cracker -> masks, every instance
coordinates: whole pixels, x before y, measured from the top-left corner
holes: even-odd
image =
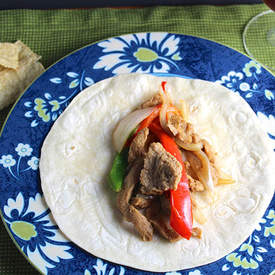
[[[19,63],[19,54],[21,50],[21,46],[15,43],[16,44],[8,43],[0,43],[0,65],[6,68],[16,69],[18,67]]]
[[[35,53],[27,46],[22,42],[19,40],[15,42],[15,45],[20,48],[19,57],[19,58],[21,65],[26,64],[28,64],[33,63],[37,61],[42,57]]]
[[[42,73],[44,69],[43,65],[39,62],[40,56],[31,51],[32,50],[20,41],[15,42],[14,44],[8,43],[0,43],[3,44],[8,44],[15,45],[15,47],[19,49],[18,54],[18,64],[16,68],[5,67],[5,65],[0,62],[0,110],[7,106],[15,101],[18,97],[31,82]],[[7,60],[12,60],[8,58],[10,55],[4,59]],[[6,50],[5,46],[1,47]]]

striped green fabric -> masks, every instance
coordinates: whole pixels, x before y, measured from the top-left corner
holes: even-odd
[[[146,8],[124,9],[103,8],[99,9],[53,10],[6,10],[0,11],[0,41],[12,42],[19,39],[29,46],[33,51],[42,56],[42,63],[47,67],[71,52],[88,44],[102,39],[127,33],[161,31],[180,33],[202,37],[224,44],[243,52],[242,33],[247,22],[254,16],[268,8],[264,4],[256,5],[214,6],[197,6],[175,7],[159,6]],[[38,274],[17,250],[1,223],[0,228],[0,274],[16,274],[25,275]],[[9,108],[0,112],[1,126]],[[272,57],[262,51],[262,58],[266,61]]]
[[[109,8],[77,10],[10,10],[0,11],[0,41],[13,41],[20,39],[43,57],[42,62],[45,66],[49,66],[65,55],[85,45],[99,40],[118,35],[136,32],[166,31],[198,36],[210,39],[224,44],[244,52],[244,48],[242,42],[242,33],[247,22],[254,16],[260,12],[268,8],[264,5],[259,4],[257,5],[227,6],[201,6],[171,7],[163,6],[146,8],[128,9],[113,9]]]

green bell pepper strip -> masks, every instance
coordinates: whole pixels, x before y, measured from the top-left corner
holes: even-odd
[[[120,153],[117,153],[113,162],[112,167],[108,176],[109,184],[109,185],[113,191],[118,192],[120,191],[123,184],[124,178],[125,177],[128,164],[128,148],[124,148]]]

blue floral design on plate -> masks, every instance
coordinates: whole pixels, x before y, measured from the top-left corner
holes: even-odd
[[[262,238],[267,238],[275,234],[275,217],[274,210],[270,208],[264,218],[262,218],[259,224],[256,229],[246,242],[245,242],[235,251],[226,256],[227,263],[222,266],[222,271],[227,271],[232,268],[236,270],[233,272],[240,272],[241,275],[242,270],[249,270],[249,269],[253,271],[258,269],[260,264],[264,261],[264,254],[275,248],[275,242],[274,237],[270,239],[269,246],[262,247]]]
[[[40,194],[38,192],[34,197],[30,197],[28,200],[24,199],[22,193],[19,193],[15,199],[9,198],[6,205],[4,207],[3,217],[17,243],[30,260],[36,263],[37,267],[43,272],[46,273],[48,268],[54,268],[57,263],[62,259],[69,259],[74,258],[70,252],[70,243],[63,236],[54,222],[49,210]]]
[[[43,122],[46,123],[50,121],[55,121],[60,114],[61,114],[65,107],[67,107],[69,101],[80,91],[94,83],[93,79],[85,75],[85,70],[83,70],[81,75],[75,72],[66,72],[67,77],[72,78],[64,80],[68,83],[69,95],[65,96],[66,95],[59,95],[56,99],[48,92],[44,93],[42,96],[34,98],[33,101],[27,101],[23,104],[28,110],[24,113],[25,117],[32,119],[31,120],[31,127],[35,127],[39,125],[39,122]],[[57,85],[59,84],[63,84],[62,78],[58,77],[49,78],[49,82]],[[61,108],[63,104],[64,108]]]
[[[173,67],[178,69],[177,62],[181,60],[179,49],[180,38],[175,35],[168,35],[165,33],[146,33],[142,34],[133,34],[122,37],[115,37],[98,43],[97,45],[102,48],[105,55],[101,56],[93,68],[96,69],[103,68],[107,71],[111,71],[115,74],[135,72],[145,73],[149,73],[169,72]]]
[[[271,145],[275,150],[275,78],[255,61],[231,49],[208,40],[190,36],[167,33],[136,33],[107,39],[81,49],[61,60],[46,71],[30,86],[17,103],[10,115],[4,128],[0,140],[1,149],[0,158],[0,207],[3,219],[10,234],[20,249],[34,266],[43,274],[71,274],[96,275],[153,274],[124,266],[117,265],[90,255],[67,240],[52,219],[50,211],[44,202],[40,184],[38,167],[41,145],[51,126],[71,101],[80,91],[94,83],[117,74],[135,72],[150,73],[162,76],[179,76],[187,78],[197,78],[219,83],[239,94],[248,102],[260,120],[271,141]],[[191,269],[171,272],[167,272],[166,275],[239,274],[270,274],[275,268],[274,262],[275,234],[275,219],[274,215],[275,203],[274,197],[270,205],[255,231],[240,247],[225,257],[211,264]]]
[[[261,94],[263,91],[261,88],[260,90],[256,81],[258,80],[258,76],[261,72],[262,70],[259,64],[254,61],[249,61],[251,62],[246,63],[243,69],[243,72],[239,72],[231,71],[226,75],[221,77],[221,80],[215,81],[218,83],[223,85],[244,97],[245,98],[250,98],[257,93]],[[265,88],[264,92],[265,98],[271,101],[274,100],[274,96],[273,92]],[[250,85],[251,80],[253,81]]]
[[[25,157],[30,157],[32,154],[33,149],[31,148],[29,144],[26,144],[20,143],[16,146],[15,151],[16,151],[18,156],[19,156],[18,160],[15,160],[13,156],[10,154],[1,156],[0,163],[3,167],[8,169],[9,172],[12,176],[13,177],[18,180],[20,176],[20,172],[21,173],[25,172],[31,169],[33,170],[37,170],[38,168],[39,163],[39,159],[33,155],[27,162],[28,167],[24,169],[20,169],[21,159]],[[13,166],[16,166],[15,171],[13,171]]]

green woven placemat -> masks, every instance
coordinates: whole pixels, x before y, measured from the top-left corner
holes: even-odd
[[[106,38],[127,33],[159,31],[173,32],[204,37],[229,46],[243,52],[242,33],[247,22],[254,16],[268,8],[260,3],[259,5],[226,6],[222,7],[206,6],[170,7],[157,7],[130,9],[113,9],[109,8],[80,10],[50,10],[46,11],[34,10],[12,10],[0,11],[0,42],[7,41],[13,42],[19,39],[29,46],[37,53],[42,56],[42,63],[47,67],[69,53],[87,44]],[[38,274],[17,250],[1,223],[0,228],[0,274]],[[2,124],[9,108],[0,113],[0,123]],[[266,60],[273,57],[263,54]]]

